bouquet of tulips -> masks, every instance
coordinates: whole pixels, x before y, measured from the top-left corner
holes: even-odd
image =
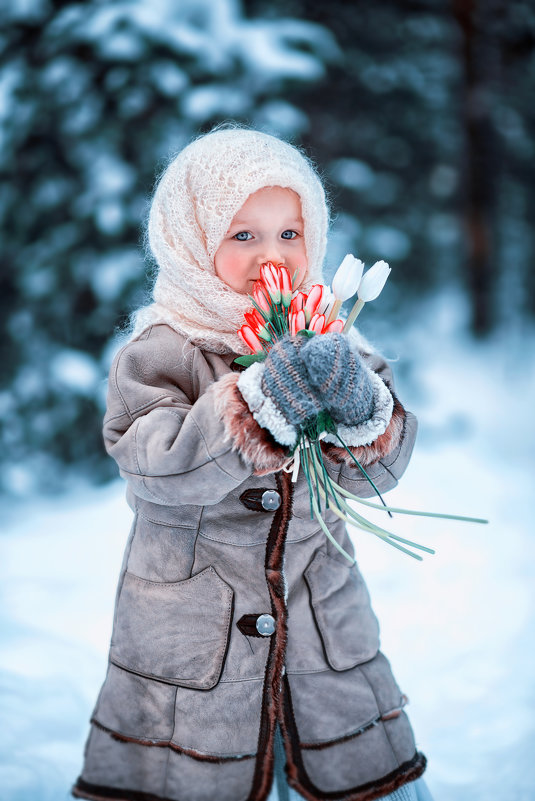
[[[381,293],[391,269],[384,261],[376,262],[365,274],[363,263],[348,253],[336,273],[330,290],[322,284],[314,284],[308,294],[293,290],[297,270],[292,277],[284,265],[267,262],[261,266],[259,280],[255,282],[251,298],[252,309],[244,315],[246,321],[237,333],[252,353],[234,359],[244,367],[265,359],[272,345],[286,334],[308,337],[334,332],[347,334],[366,302],[373,300]],[[369,475],[339,435],[336,425],[327,411],[322,411],[312,423],[302,429],[291,454],[288,470],[292,470],[292,481],[296,480],[300,466],[308,482],[311,517],[316,517],[323,531],[337,549],[353,564],[355,560],[343,549],[331,534],[323,518],[323,508],[330,509],[345,522],[370,533],[418,560],[423,558],[411,548],[434,554],[434,550],[394,534],[368,520],[349,505],[348,501],[385,511],[392,517],[392,512],[414,515],[487,523],[483,519],[447,514],[415,511],[387,506]],[[377,493],[380,503],[362,499],[344,489],[331,478],[324,464],[320,441],[327,433],[333,434]],[[346,321],[337,317],[343,302],[355,295],[357,299]]]

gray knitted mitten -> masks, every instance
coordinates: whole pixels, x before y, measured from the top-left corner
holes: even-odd
[[[363,360],[356,354],[352,353],[346,337],[337,333],[330,333],[316,336],[306,341],[301,349],[300,354],[307,371],[310,385],[318,391],[323,402],[324,408],[328,409],[334,421],[348,425],[356,425],[372,417],[374,403],[372,383],[364,368]]]
[[[302,337],[291,338],[287,335],[275,343],[269,352],[264,363],[265,367],[261,385],[262,392],[270,398],[288,422],[297,427],[314,419],[324,407],[323,402],[317,390],[311,387],[309,375],[300,354],[305,343]]]

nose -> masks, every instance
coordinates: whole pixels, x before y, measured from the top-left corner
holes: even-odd
[[[258,260],[258,265],[270,261],[276,264],[280,263],[285,264],[285,255],[279,241],[273,241],[259,249]]]

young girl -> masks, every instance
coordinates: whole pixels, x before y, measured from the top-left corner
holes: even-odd
[[[130,801],[265,801],[276,784],[279,799],[366,801],[379,798],[401,801],[429,798],[421,777],[427,760],[416,748],[403,696],[379,647],[378,625],[358,566],[350,566],[310,516],[308,485],[301,472],[294,483],[286,470],[299,427],[325,409],[343,426],[348,443],[381,492],[394,487],[408,462],[415,438],[416,422],[395,397],[389,366],[361,337],[327,333],[307,340],[287,336],[272,348],[265,362],[242,369],[233,360],[247,351],[237,334],[263,262],[286,264],[302,291],[321,281],[328,217],[323,186],[309,161],[294,147],[272,136],[242,128],[218,129],[193,141],[168,165],[157,186],[149,216],[148,241],[158,266],[153,303],[137,312],[132,339],[117,355],[111,368],[104,431],[105,446],[127,481],[127,499],[135,514],[118,584],[107,674],[92,715],[82,772],[71,793],[78,798]],[[364,498],[371,489],[345,451],[325,437],[322,446],[329,474],[343,487]],[[339,545],[354,554],[343,522],[329,510],[324,517]]]

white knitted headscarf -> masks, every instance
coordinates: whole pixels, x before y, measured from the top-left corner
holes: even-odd
[[[307,274],[301,288],[306,291],[313,283],[322,281],[322,266],[326,245],[328,213],[323,186],[310,162],[293,146],[275,137],[249,129],[234,128],[214,131],[193,141],[173,159],[159,180],[150,209],[148,228],[148,241],[158,269],[153,289],[154,302],[134,313],[133,338],[151,324],[166,323],[202,347],[220,353],[236,352],[243,353],[248,351],[236,333],[244,322],[243,313],[252,306],[248,297],[231,289],[215,274],[214,257],[235,215],[251,194],[264,187],[278,186],[292,189],[300,196],[308,267]]]

